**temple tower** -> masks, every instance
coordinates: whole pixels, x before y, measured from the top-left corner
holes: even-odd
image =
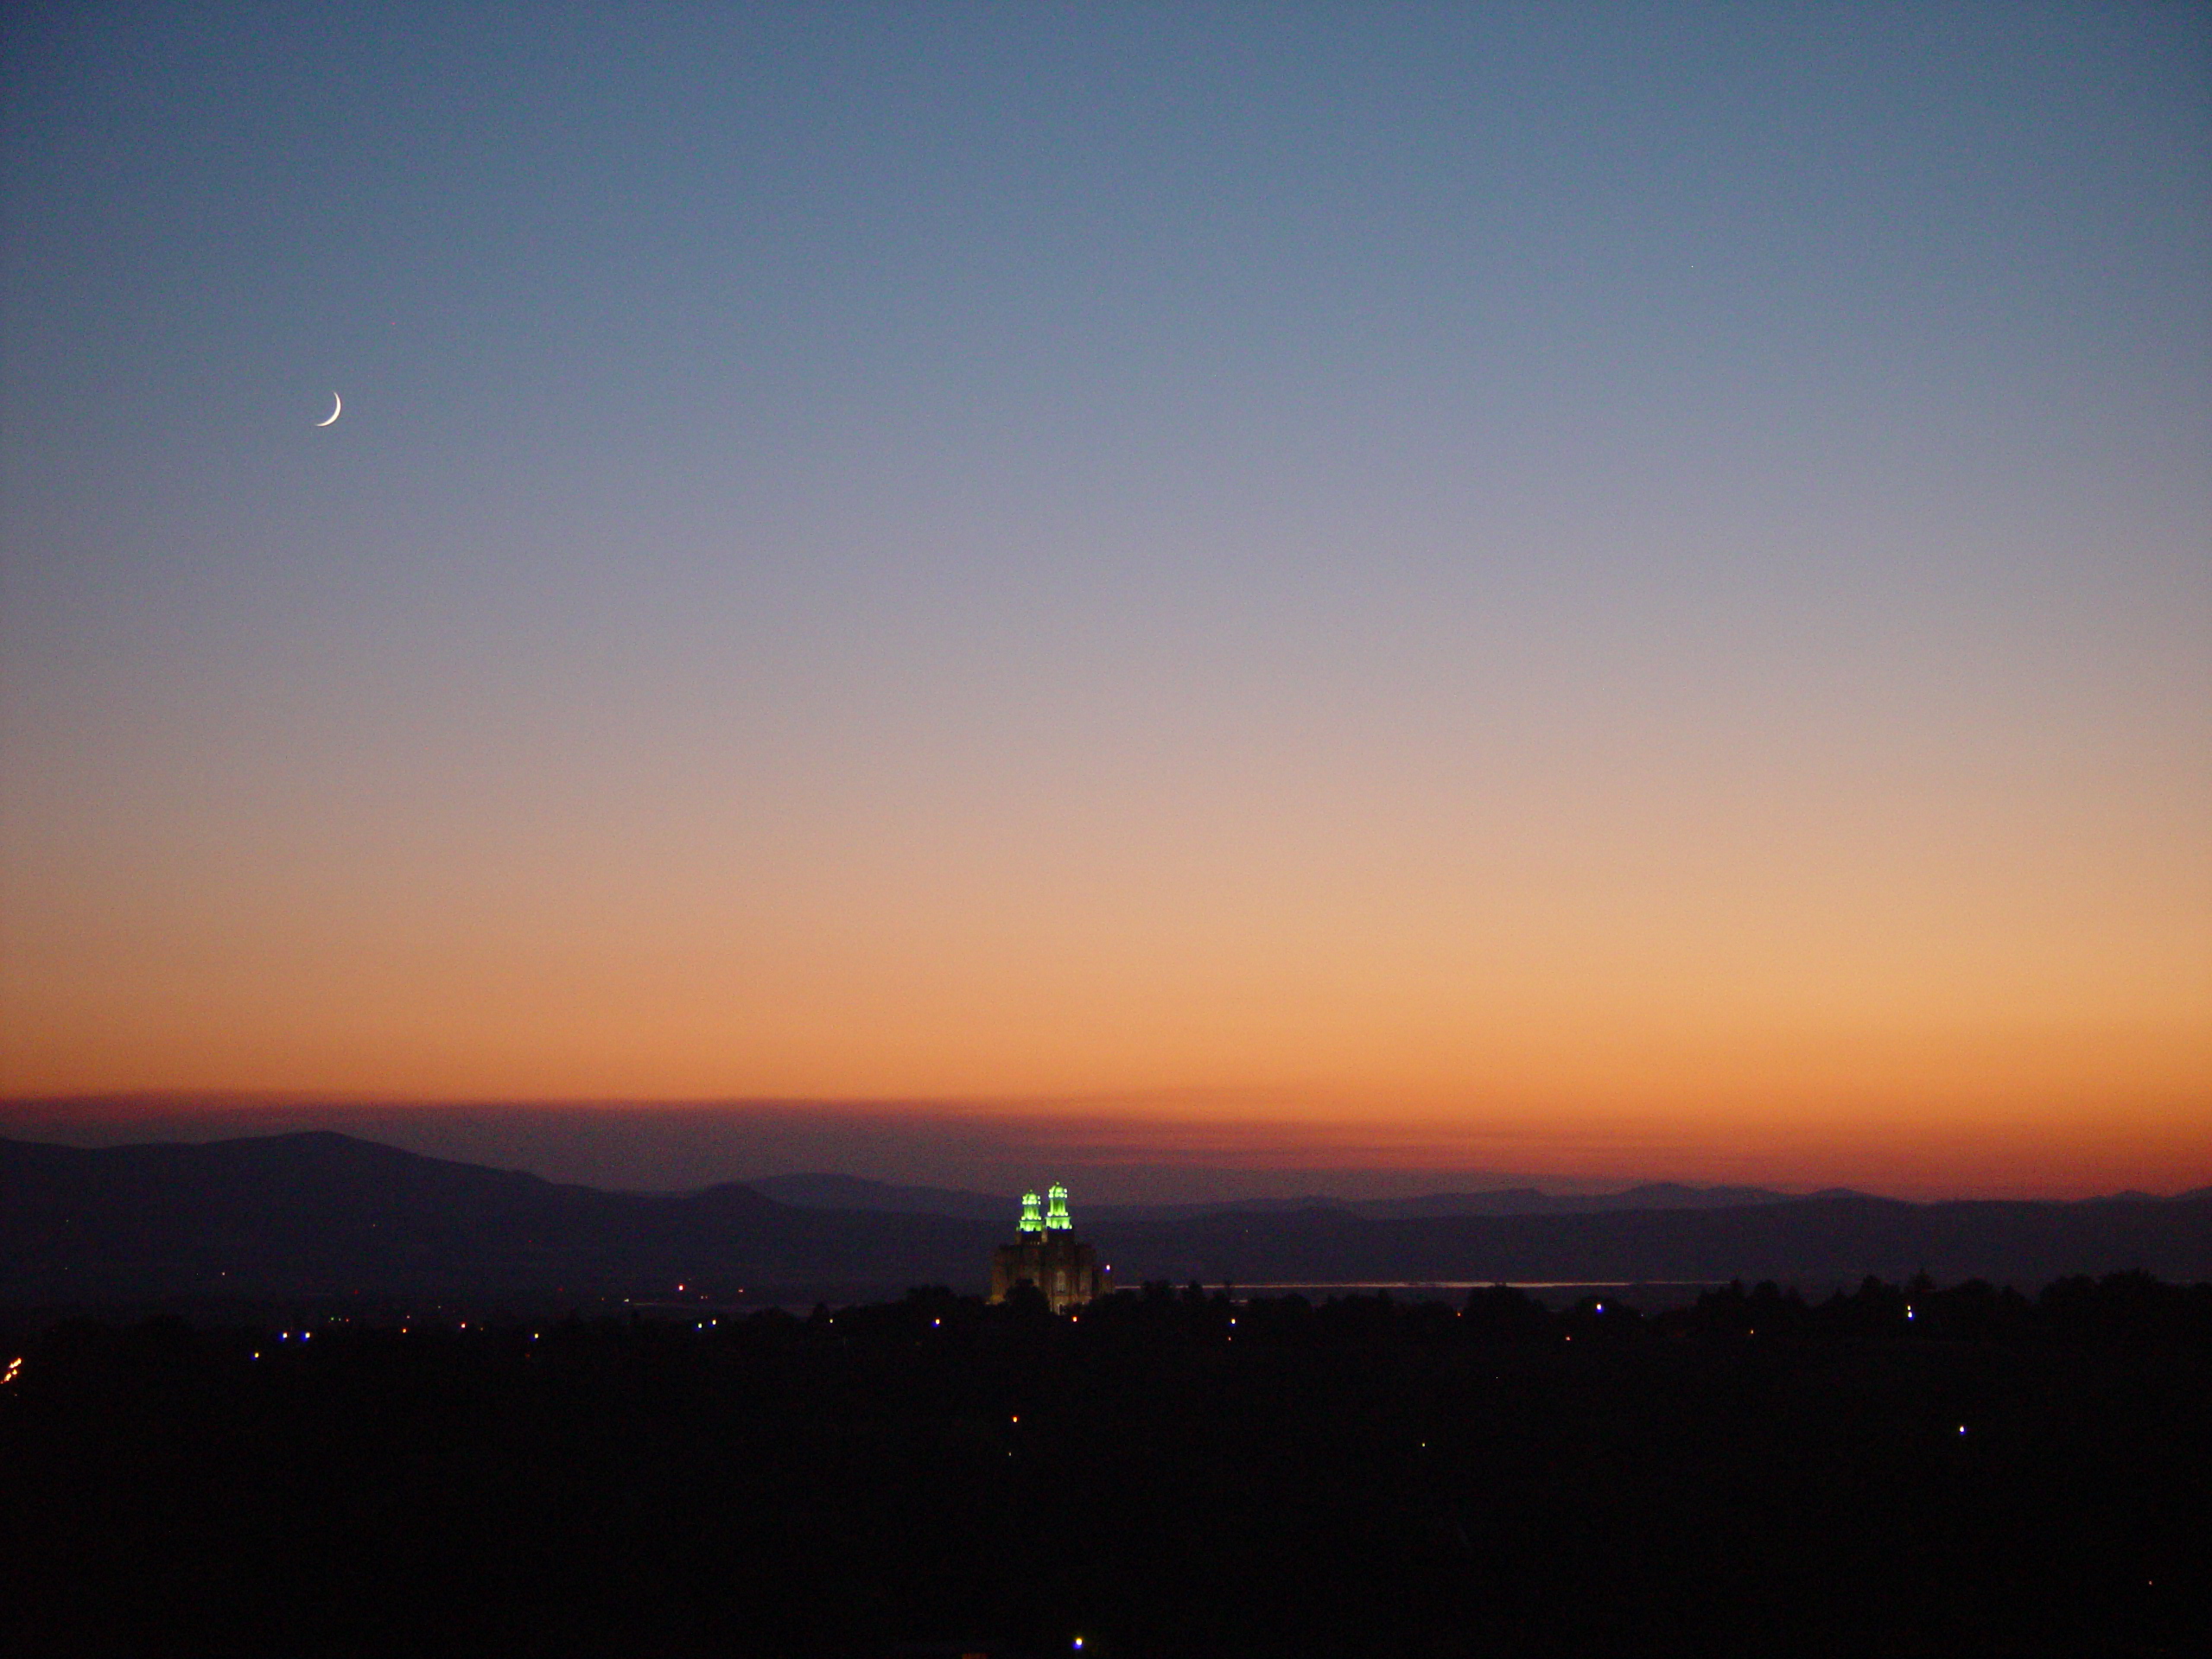
[[[1091,1244],[1074,1237],[1066,1186],[1056,1183],[1050,1186],[1042,1210],[1037,1192],[1024,1193],[1017,1243],[998,1246],[994,1251],[989,1301],[1002,1302],[1015,1286],[1026,1281],[1039,1288],[1055,1315],[1077,1306],[1103,1294],[1104,1277]]]

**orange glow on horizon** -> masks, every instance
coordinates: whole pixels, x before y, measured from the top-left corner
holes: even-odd
[[[436,7],[459,34],[302,24],[267,50],[258,9],[130,7],[14,38],[0,435],[0,1135],[347,1122],[472,1156],[536,1146],[570,1179],[707,1180],[759,1162],[957,1185],[1002,1153],[1160,1178],[1675,1179],[1939,1196],[2212,1185],[2212,244],[2202,7],[1792,6],[1749,29],[1728,9],[1326,6],[1284,23],[1255,7],[873,8],[824,27],[813,7],[583,6],[549,47],[534,8]],[[621,1110],[724,1128],[620,1136]],[[454,64],[497,61],[455,118]]]
[[[458,1116],[480,1124],[513,1120],[572,1141],[631,1138],[641,1119],[683,1137],[721,1129],[736,1137],[803,1124],[826,1141],[900,1139],[918,1147],[940,1140],[988,1148],[993,1160],[1283,1176],[1283,1190],[1355,1192],[1382,1178],[1418,1172],[1445,1190],[1458,1177],[1479,1185],[1503,1174],[1596,1187],[1653,1180],[1755,1185],[1800,1192],[1839,1185],[1903,1198],[2081,1198],[2132,1189],[2164,1194],[2212,1184],[2212,1122],[2196,1099],[2177,1098],[2101,1116],[2076,1102],[2046,1102],[2041,1110],[1879,1109],[1811,1112],[1567,1109],[1414,1114],[1358,1103],[1195,1096],[1188,1092],[1151,1099],[988,1101],[439,1101],[285,1095],[162,1094],[0,1099],[0,1133],[71,1140],[207,1139],[329,1126],[379,1139],[415,1122]],[[938,1180],[880,1163],[864,1172],[879,1179]]]
[[[2212,1183],[2212,877],[2190,779],[2104,789],[2094,750],[2000,789],[1933,754],[1875,753],[1632,730],[1625,702],[1578,747],[1500,749],[1492,772],[1353,741],[1257,729],[1149,753],[1112,747],[923,765],[870,750],[840,773],[791,761],[777,794],[755,799],[676,755],[627,754],[610,774],[571,778],[532,761],[410,815],[369,791],[306,792],[280,765],[179,817],[86,808],[18,825],[0,957],[0,1098],[181,1092],[411,1101],[944,1103],[1046,1128],[1103,1122],[1117,1156],[1340,1167],[1517,1168],[1573,1175],[1862,1184],[1895,1192],[2078,1192]]]

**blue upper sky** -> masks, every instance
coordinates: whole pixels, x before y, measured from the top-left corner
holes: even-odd
[[[1767,870],[1743,926],[1808,941],[1777,974],[1854,1032],[1874,973],[1843,934],[1878,914],[1916,989],[1975,1027],[2168,1020],[2212,980],[2212,15],[2202,5],[317,5],[15,7],[7,20],[0,353],[2,873],[19,893],[10,969],[56,1036],[18,1049],[10,1085],[490,1088],[460,1061],[385,1077],[281,1000],[299,975],[340,1001],[370,994],[267,917],[317,908],[348,962],[438,869],[437,923],[499,934],[551,896],[648,910],[688,883],[721,925],[789,944],[777,906],[943,885],[945,911],[856,930],[807,983],[733,989],[734,1006],[823,1008],[887,961],[949,983],[1011,934],[925,950],[992,874],[1103,963],[1104,915],[1151,914],[1111,848],[1173,817],[1147,868],[1175,868],[1148,944],[1256,1003],[1298,944],[1178,932],[1192,900],[1266,872],[1289,939],[1347,927],[1382,982],[1431,974],[1423,873],[1459,843],[1537,896],[1697,887],[1700,849]],[[1595,969],[1594,1020],[1634,981],[1714,971],[1748,997],[1768,969],[1746,933]],[[1240,1080],[1234,1019],[1203,1042],[1131,1014],[1117,1042],[1164,1057],[1100,1085]],[[797,1052],[728,1077],[733,1091],[897,1091],[905,1049],[842,1084]],[[119,1070],[86,1047],[118,1016],[97,988],[124,957],[149,1024]],[[981,1092],[1078,1086],[1081,1043],[975,1074]],[[1815,843],[1841,825],[1889,861],[1854,888]],[[269,1036],[229,1057],[177,1035],[267,1016]],[[222,892],[236,927],[218,970],[192,895]],[[589,918],[569,917],[531,948],[593,955]],[[1360,1071],[1350,1049],[1306,1071],[1325,1094]],[[912,1090],[942,1094],[954,1073],[912,1050]],[[392,988],[392,1044],[435,1046]],[[988,1023],[983,982],[946,1020]],[[1944,953],[1986,925],[1989,960]],[[719,1039],[678,1020],[671,1052]]]

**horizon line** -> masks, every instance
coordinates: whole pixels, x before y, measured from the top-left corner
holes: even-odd
[[[2212,1192],[2212,1183],[2186,1185],[2167,1192],[2134,1187],[2088,1192],[2077,1196],[1948,1194],[1916,1197],[1883,1192],[1844,1184],[1817,1185],[1656,1178],[1623,1179],[1621,1184],[1545,1177],[1492,1174],[1488,1178],[1516,1184],[1440,1188],[1392,1197],[1364,1198],[1319,1188],[1281,1195],[1153,1199],[1091,1199],[1098,1210],[1168,1209],[1314,1204],[1344,1206],[1523,1193],[1554,1199],[1622,1198],[1650,1188],[1672,1188],[1697,1192],[1740,1191],[1767,1194],[1780,1203],[1829,1198],[1852,1198],[1922,1206],[1945,1204],[2024,1203],[2075,1205],[2122,1200],[2165,1203],[2188,1200]],[[814,1178],[847,1180],[889,1191],[930,1191],[965,1198],[1015,1202],[1014,1194],[922,1180],[895,1180],[819,1166],[761,1172],[703,1183],[666,1186],[641,1186],[554,1177],[519,1169],[550,1182],[647,1197],[683,1197],[730,1185],[754,1188],[762,1182]],[[474,1158],[427,1152],[349,1130],[319,1125],[225,1135],[122,1140],[104,1137],[90,1144],[25,1137],[13,1125],[0,1123],[0,1140],[93,1151],[181,1145],[215,1145],[326,1135],[436,1161],[508,1172],[505,1166]],[[1450,1179],[1452,1171],[1392,1168],[1389,1174]],[[1283,1173],[1279,1166],[1249,1166],[1224,1168],[1224,1173]],[[1349,1168],[1333,1173],[1348,1175],[1377,1173]],[[0,1111],[16,1102],[0,1096]],[[1583,1190],[1546,1190],[1545,1184]]]

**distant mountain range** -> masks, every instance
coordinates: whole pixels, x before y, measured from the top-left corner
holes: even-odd
[[[753,1179],[743,1185],[779,1203],[799,1208],[931,1216],[1008,1224],[1020,1215],[1017,1198],[937,1186],[892,1185],[842,1174],[803,1173]]]
[[[1605,1194],[1552,1195],[1527,1185],[1388,1199],[1357,1200],[1319,1195],[1200,1203],[1083,1205],[1080,1212],[1086,1226],[1182,1221],[1217,1214],[1282,1214],[1315,1209],[1333,1210],[1376,1221],[1444,1217],[1595,1213],[1610,1211],[1726,1208],[1788,1201],[1791,1195],[1751,1186],[1700,1186],[1652,1182]],[[839,1174],[794,1174],[752,1179],[744,1184],[773,1199],[799,1207],[929,1215],[1005,1223],[1020,1213],[1017,1198],[942,1187],[896,1185]]]
[[[1010,1236],[1015,1211],[1007,1199],[950,1189],[893,1186],[836,1175],[791,1176],[679,1195],[618,1193],[419,1155],[332,1133],[316,1132],[220,1142],[80,1148],[0,1140],[0,1304],[108,1303],[216,1297],[646,1297],[836,1285],[855,1297],[925,1282],[980,1290],[993,1246]],[[1812,1287],[1925,1271],[1942,1282],[1976,1276],[2030,1287],[2069,1274],[2140,1268],[2172,1281],[2212,1280],[2212,1190],[2170,1199],[2128,1196],[2077,1202],[1907,1203],[1840,1192],[1797,1198],[1757,1189],[1655,1185],[1600,1197],[1555,1197],[1528,1190],[1353,1203],[1332,1200],[1078,1208],[1077,1219],[1125,1286],[1160,1278],[1254,1285],[1567,1281],[1617,1283],[1774,1279]]]
[[[657,1294],[711,1274],[725,1293],[752,1283],[971,1277],[999,1229],[934,1217],[797,1209],[734,1184],[683,1196],[618,1193],[426,1157],[327,1131],[216,1142],[79,1148],[0,1140],[0,1301],[135,1300],[181,1296]]]

